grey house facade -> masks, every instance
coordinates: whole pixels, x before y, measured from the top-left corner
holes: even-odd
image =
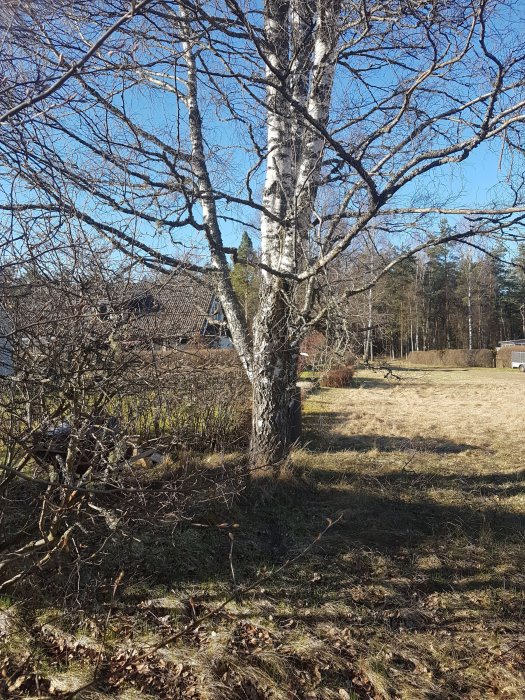
[[[10,340],[10,336],[12,332],[12,323],[10,318],[4,307],[0,305],[0,377],[10,376],[14,373],[13,360],[13,354],[12,345]]]

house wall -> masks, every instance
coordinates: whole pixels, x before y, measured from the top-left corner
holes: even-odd
[[[222,349],[229,349],[233,347],[233,344],[230,338],[226,336],[223,336],[219,338],[219,342],[218,347]]]
[[[4,309],[0,305],[0,377],[10,376],[14,374],[13,355],[12,345],[8,337],[12,329],[12,324],[10,319]]]

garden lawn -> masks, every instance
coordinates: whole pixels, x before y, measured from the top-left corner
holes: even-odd
[[[257,478],[234,500],[216,501],[195,514],[194,521],[150,534],[146,523],[137,523],[129,548],[117,552],[103,573],[108,583],[86,599],[72,576],[42,592],[41,598],[32,602],[33,617],[28,625],[28,601],[16,596],[3,600],[0,624],[11,629],[4,651],[6,670],[16,672],[13,648],[28,650],[26,685],[20,683],[20,695],[47,696],[86,686],[76,698],[175,698],[255,700],[388,698],[451,700],[525,697],[525,450],[525,374],[508,370],[403,368],[395,370],[402,379],[384,378],[382,372],[359,371],[350,389],[322,389],[308,398],[304,407],[305,439],[277,480]],[[152,652],[152,646],[197,620],[192,632]],[[198,621],[238,590],[238,596],[217,613]],[[210,458],[210,469],[228,467],[228,459]],[[241,589],[268,575],[246,593]],[[328,525],[330,529],[315,543],[316,536]]]

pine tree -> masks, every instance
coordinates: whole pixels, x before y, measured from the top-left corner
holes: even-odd
[[[426,303],[426,322],[427,326],[426,341],[426,349],[443,349],[457,346],[457,332],[454,328],[452,321],[457,304],[456,290],[458,261],[456,252],[450,244],[444,244],[428,249],[425,270],[424,288]],[[440,234],[443,235],[443,228],[447,223],[442,223]]]
[[[509,283],[508,302],[510,317],[511,336],[514,338],[525,338],[525,244],[520,244],[513,260],[514,266],[509,273]]]
[[[259,283],[256,268],[249,264],[255,262],[256,254],[250,236],[244,231],[239,245],[237,251],[237,256],[231,274],[232,285],[244,313],[246,320],[250,321],[253,317],[257,309],[258,303],[258,291]]]
[[[389,341],[389,354],[403,356],[416,347],[415,338],[417,331],[416,327],[417,309],[417,301],[415,297],[415,285],[417,274],[417,262],[416,258],[410,258],[395,267],[385,278],[383,286],[384,292],[381,310],[385,320],[384,327],[384,332]]]

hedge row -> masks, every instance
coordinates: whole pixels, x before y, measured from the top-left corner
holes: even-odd
[[[511,353],[515,351],[521,352],[525,352],[525,348],[522,344],[522,346],[504,346],[497,352],[496,357],[496,367],[503,368],[511,368]]]
[[[415,351],[409,353],[407,357],[407,361],[413,364],[432,366],[467,367],[494,367],[494,351],[487,349],[470,350],[466,349],[447,349],[445,350]]]

